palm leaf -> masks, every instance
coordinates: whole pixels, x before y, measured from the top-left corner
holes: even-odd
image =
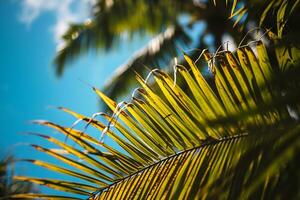
[[[126,0],[124,1],[114,1],[111,5],[107,5],[104,1],[98,1],[94,6],[92,14],[92,18],[81,24],[71,24],[69,28],[63,36],[64,44],[57,54],[54,62],[55,62],[57,69],[56,71],[58,75],[61,75],[66,64],[86,52],[99,49],[109,50],[111,49],[122,40],[122,36],[126,31],[127,38],[132,39],[133,35],[139,33],[146,33],[151,35],[159,33],[170,26],[176,24],[177,20],[177,16],[184,12],[183,5],[189,3],[162,1],[158,1],[154,2],[146,0],[134,2]]]
[[[178,74],[187,84],[185,91],[178,86],[168,74],[160,70],[153,70],[154,82],[161,91],[156,93],[138,74],[136,77],[142,88],[138,89],[139,98],[134,97],[131,102],[118,104],[98,89],[92,88],[114,113],[112,117],[103,113],[88,117],[64,108],[59,108],[100,131],[101,141],[90,136],[85,132],[44,121],[35,122],[52,128],[74,141],[78,146],[71,146],[52,137],[39,134],[34,134],[47,140],[68,153],[64,154],[36,145],[32,145],[38,150],[64,162],[68,168],[38,160],[26,160],[31,163],[76,178],[79,184],[62,180],[19,177],[17,179],[36,183],[74,194],[81,194],[92,199],[224,199],[294,198],[298,195],[299,177],[298,169],[295,165],[299,153],[300,143],[300,128],[297,119],[300,109],[298,92],[300,85],[298,65],[285,71],[280,71],[278,65],[272,66],[263,42],[256,42],[254,47],[245,46],[240,48],[235,52],[221,52],[214,56],[205,51],[205,58],[214,73],[214,86],[208,84],[188,54],[184,56],[190,70],[181,65],[177,67]],[[47,199],[47,195],[24,194],[24,198],[34,197]],[[106,144],[106,138],[112,139],[114,144]],[[97,120],[95,116],[101,116],[103,120]],[[12,196],[21,199],[22,195]],[[64,198],[52,196],[53,199]]]

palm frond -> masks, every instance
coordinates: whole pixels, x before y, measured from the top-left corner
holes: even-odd
[[[280,194],[275,188],[282,183],[277,176],[284,176],[288,167],[292,162],[296,162],[296,158],[299,154],[299,126],[285,131],[285,140],[278,141],[279,132],[275,133],[264,130],[263,132],[258,131],[252,135],[239,135],[230,138],[222,139],[204,144],[200,147],[183,151],[165,159],[156,164],[135,173],[106,188],[100,190],[98,194],[90,199],[144,199],[148,198],[159,199],[217,199],[221,198],[228,199],[250,199],[254,197],[268,199],[281,196],[282,198],[293,197],[293,194],[288,192],[297,192],[294,187],[294,191],[286,187],[281,189],[286,190],[284,194]],[[299,185],[298,177],[289,179]],[[288,149],[283,147],[288,144]],[[291,143],[292,139],[296,142]],[[259,191],[260,193],[253,193]]]
[[[205,58],[213,73],[214,85],[208,84],[192,59],[185,55],[184,57],[189,66],[189,70],[181,64],[177,66],[177,76],[181,76],[187,86],[184,91],[168,74],[158,69],[151,72],[160,91],[156,93],[140,75],[135,76],[141,86],[138,90],[139,98],[133,97],[131,102],[123,102],[118,104],[98,89],[92,88],[113,112],[113,117],[100,112],[90,118],[65,108],[59,108],[100,131],[100,140],[89,136],[86,132],[44,121],[36,121],[36,123],[55,129],[75,142],[77,147],[69,145],[53,137],[37,134],[70,154],[63,154],[59,151],[42,147],[38,145],[32,145],[35,149],[64,162],[68,168],[38,160],[26,160],[37,165],[76,178],[80,184],[61,180],[44,179],[28,177],[16,177],[19,179],[48,186],[58,190],[76,194],[82,194],[91,199],[213,199],[220,198],[224,199],[241,198],[259,199],[263,198],[270,199],[287,197],[292,198],[298,195],[299,177],[296,161],[299,156],[300,138],[299,118],[300,110],[298,89],[300,88],[299,71],[298,67],[283,72],[271,64],[265,46],[259,40],[254,47],[244,46],[233,52],[224,51],[215,55],[205,52]],[[25,194],[23,198],[34,197],[47,198],[48,196]],[[105,138],[113,139],[114,144],[108,145]],[[97,120],[96,116],[101,116],[103,120]],[[53,199],[63,198],[52,196]]]
[[[112,1],[112,4],[104,3],[107,1],[98,1],[93,10],[92,18],[81,24],[71,24],[67,32],[63,35],[64,45],[59,51],[54,61],[56,65],[56,71],[58,75],[61,75],[67,63],[90,50],[96,50],[100,49],[109,50],[121,41],[124,34],[127,35],[127,39],[131,39],[133,35],[139,33],[156,34],[161,32],[169,26],[176,24],[177,20],[177,16],[184,12],[182,4],[186,4],[187,3],[163,1],[155,1],[155,2],[146,0],[133,2],[128,0],[124,1]]]

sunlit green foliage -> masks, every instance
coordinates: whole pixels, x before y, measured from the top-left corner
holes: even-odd
[[[118,104],[96,88],[94,90],[114,113],[112,117],[103,113],[98,114],[108,121],[108,125],[93,118],[87,117],[64,108],[59,108],[98,129],[104,138],[110,138],[124,150],[120,151],[82,131],[45,121],[36,121],[36,123],[53,128],[77,143],[77,147],[69,145],[50,136],[36,134],[67,152],[63,154],[54,149],[49,149],[36,145],[31,145],[36,149],[66,163],[68,168],[38,160],[26,160],[41,167],[81,179],[78,183],[59,180],[24,177],[14,177],[18,180],[28,181],[71,193],[84,195],[93,199],[138,199],[142,198],[169,199],[208,199],[223,198],[227,199],[238,198],[293,198],[299,195],[299,177],[297,173],[296,160],[299,155],[300,139],[299,114],[299,93],[293,91],[300,90],[299,69],[296,65],[284,71],[280,67],[271,65],[265,46],[259,41],[254,43],[254,51],[249,46],[241,47],[235,52],[219,52],[217,56],[211,57],[211,53],[205,52],[204,56],[214,74],[214,85],[209,85],[191,59],[185,55],[188,66],[177,65],[177,74],[185,80],[188,89],[183,91],[170,76],[160,70],[154,70],[152,74],[155,82],[161,90],[158,96],[141,76],[136,77],[141,86],[136,92],[131,102]],[[33,197],[25,194],[17,197]]]

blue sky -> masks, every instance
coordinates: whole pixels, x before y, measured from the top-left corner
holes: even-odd
[[[67,23],[71,21],[79,21],[88,16],[87,12],[90,0],[75,1],[71,0],[54,0],[47,6],[47,0],[8,0],[0,2],[0,24],[1,28],[0,37],[0,84],[1,102],[0,131],[2,135],[0,142],[0,153],[2,158],[10,152],[18,158],[41,158],[42,156],[25,145],[29,143],[35,143],[45,145],[40,139],[20,133],[29,131],[53,133],[47,129],[30,124],[29,121],[35,119],[45,119],[69,126],[73,123],[75,119],[55,109],[48,107],[55,106],[63,106],[90,116],[94,113],[99,111],[98,99],[91,89],[79,79],[101,88],[106,80],[111,76],[116,67],[126,61],[131,54],[147,42],[148,38],[137,38],[132,42],[125,42],[113,51],[105,54],[98,54],[92,53],[77,60],[67,68],[62,78],[57,78],[52,63],[57,46],[61,44],[59,37],[65,28]],[[43,171],[22,163],[17,166],[17,174],[26,174],[39,176],[44,175]],[[80,7],[83,12],[77,12]]]

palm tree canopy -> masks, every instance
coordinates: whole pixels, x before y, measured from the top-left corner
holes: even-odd
[[[106,84],[104,91],[110,96],[114,98],[129,92],[134,81],[130,77],[134,76],[134,70],[143,76],[149,72],[144,66],[152,68],[169,66],[171,58],[182,55],[179,47],[188,49],[193,48],[203,49],[213,44],[206,43],[204,39],[207,35],[211,35],[215,38],[213,46],[217,49],[222,42],[222,37],[227,34],[230,34],[236,42],[241,40],[241,33],[245,33],[254,26],[259,26],[263,28],[272,28],[281,38],[283,34],[283,27],[288,26],[287,22],[288,18],[296,19],[300,16],[295,11],[299,2],[295,0],[289,1],[283,0],[277,1],[273,0],[261,1],[254,0],[248,1],[241,0],[223,1],[162,1],[143,0],[135,1],[119,0],[117,1],[99,1],[94,6],[91,19],[82,24],[72,24],[63,37],[65,45],[57,54],[55,59],[57,74],[61,75],[67,63],[90,50],[102,50],[109,51],[119,43],[125,35],[128,40],[136,34],[158,35],[147,46],[136,52],[130,60],[118,67],[113,79]],[[202,34],[196,37],[188,33],[195,32],[191,28],[196,26],[200,22],[205,22],[205,31],[201,30]],[[185,25],[179,21],[183,15],[188,16],[189,20]],[[297,26],[292,25],[293,29],[293,39],[299,32]],[[280,15],[274,16],[272,12],[278,10]],[[169,32],[168,37],[161,37],[165,32]],[[175,31],[168,31],[173,28]],[[236,26],[233,30],[232,26]],[[196,59],[196,55],[192,58]],[[291,12],[284,12],[288,10]]]

